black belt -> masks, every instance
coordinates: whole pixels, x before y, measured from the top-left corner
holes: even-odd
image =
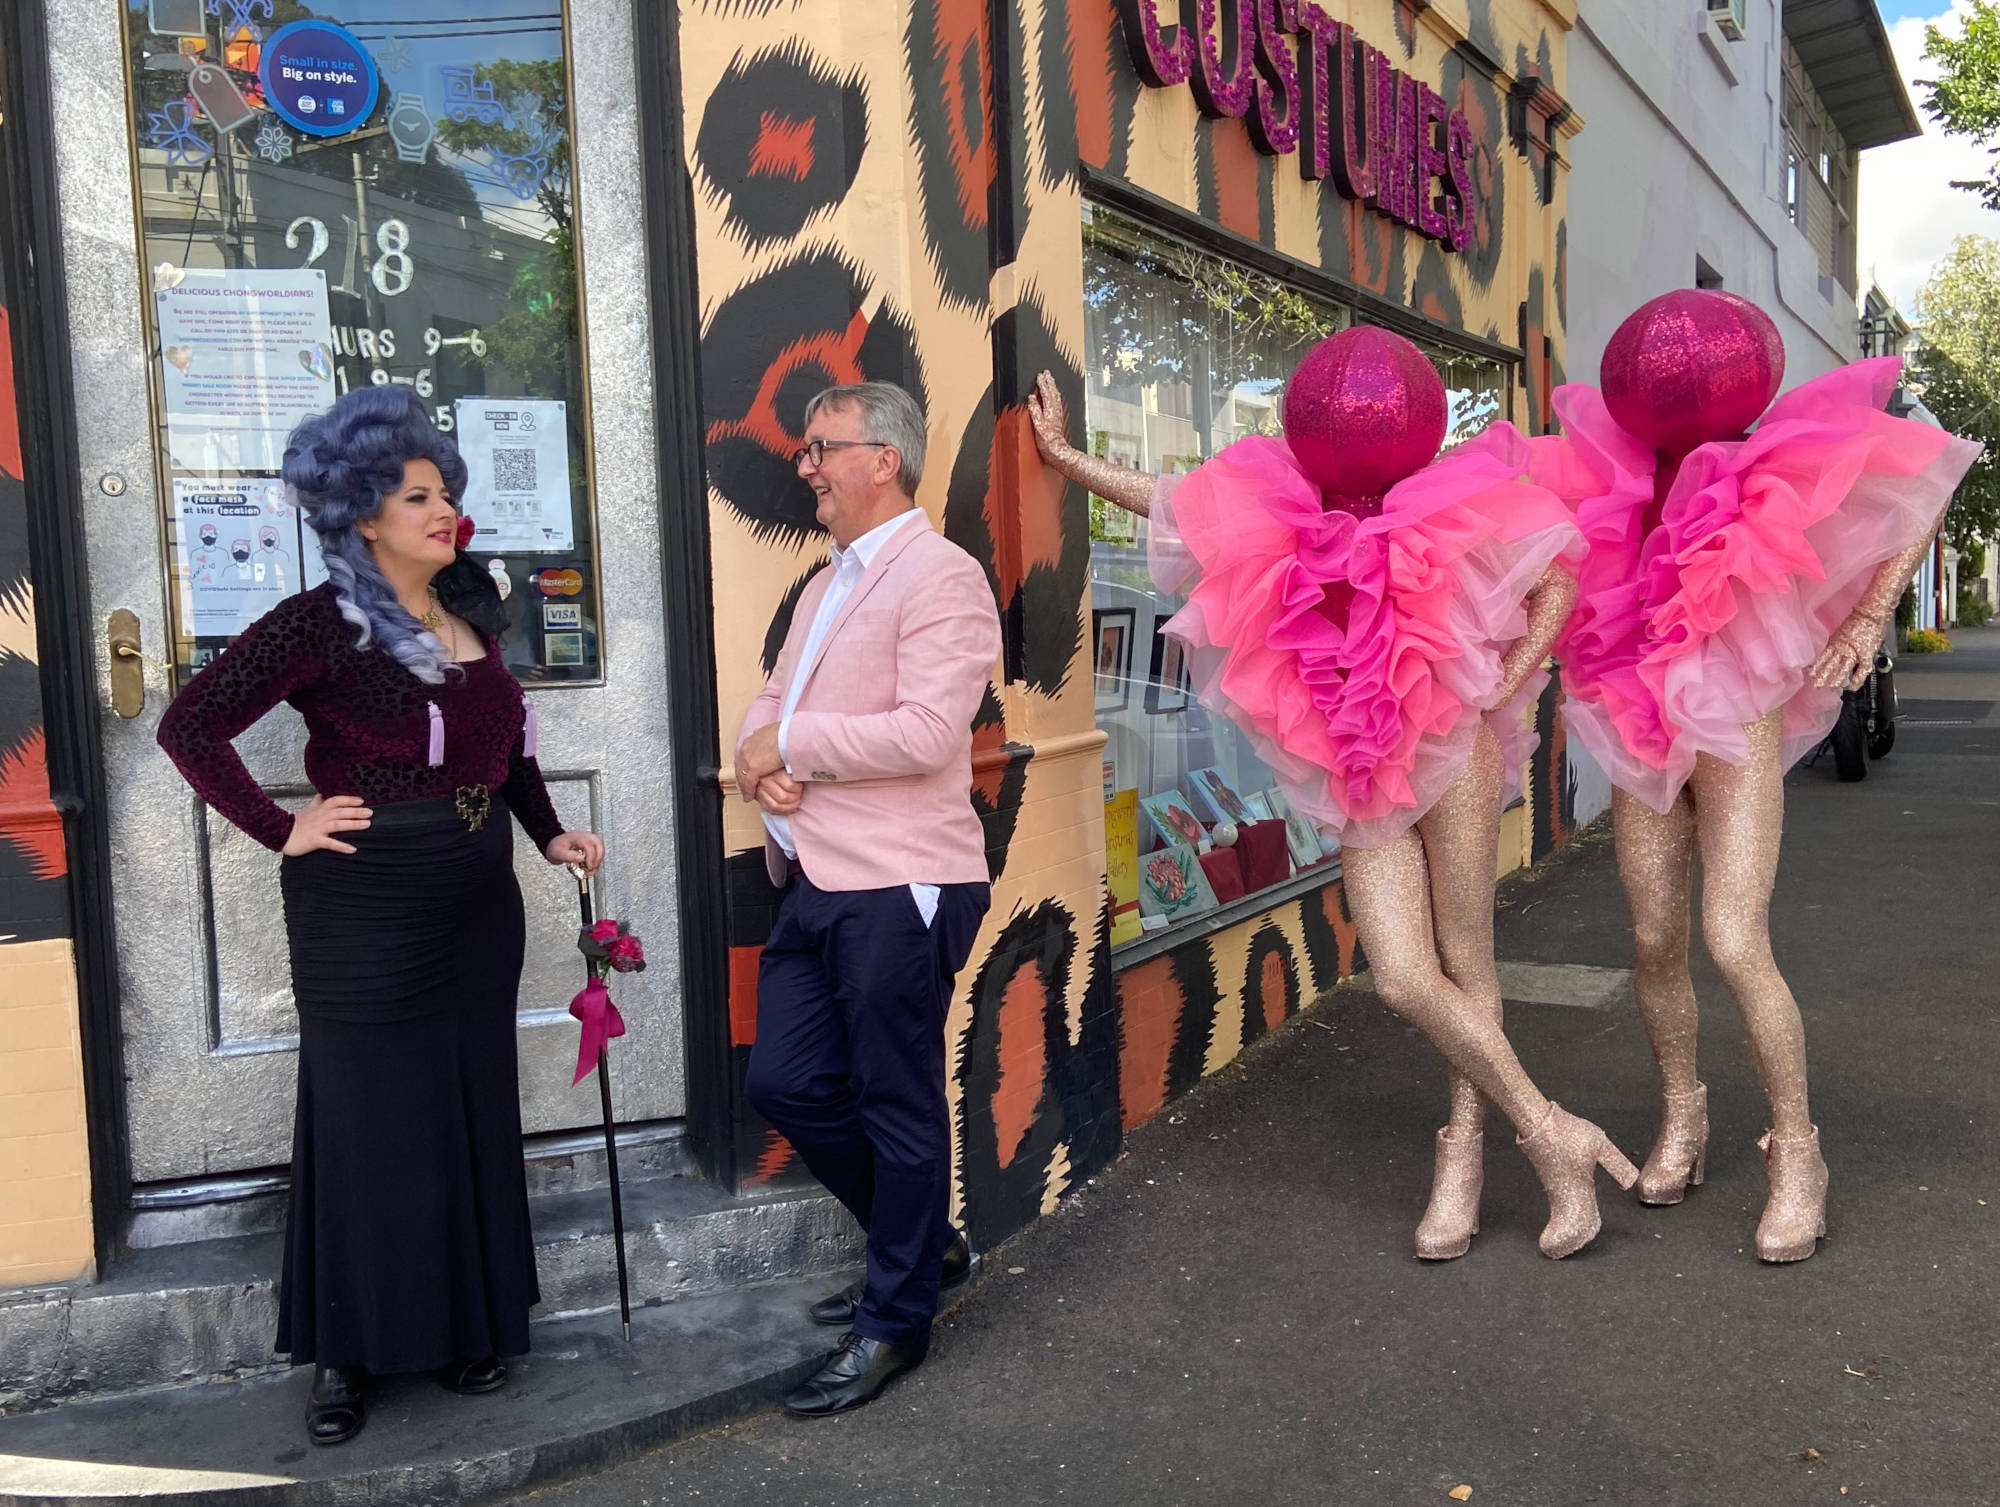
[[[372,805],[371,826],[389,826],[431,824],[454,820],[462,822],[469,831],[478,832],[483,826],[491,810],[492,794],[486,785],[459,787],[454,796],[429,798]]]

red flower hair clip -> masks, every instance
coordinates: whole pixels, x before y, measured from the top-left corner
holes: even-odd
[[[468,515],[461,514],[456,522],[455,547],[460,550],[466,550],[472,542],[476,531],[476,525]]]

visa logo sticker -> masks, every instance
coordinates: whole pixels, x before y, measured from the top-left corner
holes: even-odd
[[[568,629],[579,629],[581,625],[581,612],[580,603],[550,601],[542,604],[543,626],[545,630]]]

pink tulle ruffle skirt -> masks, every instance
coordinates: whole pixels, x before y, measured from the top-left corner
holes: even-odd
[[[1739,765],[1748,757],[1748,727],[1781,710],[1786,767],[1824,738],[1838,713],[1841,691],[1808,685],[1805,674],[1868,587],[1877,568],[1929,532],[1981,447],[1926,424],[1891,417],[1882,411],[1897,382],[1900,357],[1860,361],[1804,384],[1778,400],[1746,440],[1704,445],[1685,458],[1650,530],[1645,523],[1655,492],[1656,454],[1612,420],[1598,391],[1576,383],[1554,393],[1563,436],[1535,441],[1535,477],[1572,500],[1588,550],[1579,572],[1580,598],[1555,652],[1562,667],[1565,726],[1621,788],[1660,812],[1669,811],[1702,752]]]
[[[1551,564],[1580,544],[1568,507],[1555,493],[1528,480],[1529,444],[1502,422],[1390,490],[1378,515],[1364,519],[1323,506],[1321,492],[1281,441],[1254,436],[1231,444],[1187,477],[1162,479],[1153,503],[1150,560],[1156,587],[1188,598],[1165,628],[1184,643],[1193,688],[1202,704],[1233,722],[1273,771],[1293,806],[1348,846],[1383,846],[1416,822],[1461,775],[1482,721],[1501,738],[1513,793],[1536,738],[1524,715],[1547,682],[1540,672],[1503,706],[1497,705],[1504,653],[1527,628],[1523,600]]]

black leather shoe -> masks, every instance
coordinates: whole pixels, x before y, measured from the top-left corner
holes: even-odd
[[[852,1326],[865,1291],[866,1275],[810,1306],[809,1313],[814,1322],[833,1327]],[[957,1233],[943,1257],[939,1300],[963,1286],[971,1274],[972,1254],[965,1236]]]
[[[799,1416],[825,1416],[847,1411],[871,1402],[894,1377],[921,1364],[929,1346],[905,1346],[848,1333],[820,1370],[785,1399],[786,1410]]]
[[[330,1446],[345,1443],[360,1432],[365,1422],[365,1410],[357,1371],[321,1366],[316,1371],[309,1398],[307,1421],[309,1442],[316,1446]]]
[[[461,1395],[475,1395],[492,1392],[503,1386],[508,1377],[508,1368],[492,1356],[476,1360],[455,1363],[434,1373],[439,1384],[448,1390]]]

